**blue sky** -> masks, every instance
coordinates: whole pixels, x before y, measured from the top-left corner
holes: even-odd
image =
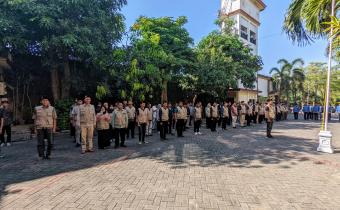
[[[325,54],[326,40],[319,40],[309,46],[301,47],[293,44],[282,31],[282,26],[285,13],[291,1],[292,0],[265,0],[267,7],[261,14],[261,24],[259,34],[259,53],[263,60],[264,66],[261,73],[268,74],[270,69],[277,66],[277,59],[284,58],[290,60],[297,58],[303,58],[306,63],[316,61],[323,62],[327,61]],[[128,0],[128,5],[123,8],[123,13],[126,19],[126,26],[130,27],[140,15],[152,17],[171,16],[169,17],[187,16],[189,21],[186,27],[194,39],[196,43],[203,37],[213,30],[218,28],[213,24],[217,17],[217,12],[220,7],[220,0]]]

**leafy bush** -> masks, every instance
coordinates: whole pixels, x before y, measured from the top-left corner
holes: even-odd
[[[70,118],[69,113],[70,115],[70,109],[74,102],[73,100],[69,99],[63,99],[65,100],[60,100],[55,103],[55,106],[58,118],[57,121],[57,127],[61,130],[65,130],[69,129]]]

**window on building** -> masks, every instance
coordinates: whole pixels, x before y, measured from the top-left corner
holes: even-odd
[[[246,40],[248,40],[248,31],[247,27],[246,27],[242,25],[241,26],[241,37],[245,39]]]
[[[257,42],[256,33],[252,31],[250,31],[250,42],[254,44],[255,46]]]

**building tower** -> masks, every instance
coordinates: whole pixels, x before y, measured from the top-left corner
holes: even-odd
[[[253,54],[258,55],[258,31],[260,24],[260,12],[264,10],[266,6],[262,0],[221,0],[221,5],[220,16],[226,16],[234,20],[235,24],[235,33],[239,36],[241,41],[245,43],[252,50]],[[258,96],[262,92],[258,87],[262,85],[257,82],[254,84],[255,88],[253,90],[244,88],[239,80],[238,91],[231,91],[232,97],[238,101],[258,100]]]

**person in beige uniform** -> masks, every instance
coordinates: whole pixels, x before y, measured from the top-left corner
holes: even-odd
[[[219,117],[218,106],[219,105],[215,102],[214,102],[212,107],[211,108],[211,130],[212,132],[216,132],[216,128]]]
[[[200,133],[200,129],[202,122],[202,115],[203,109],[202,111],[202,106],[201,102],[198,102],[195,107],[194,110],[194,131],[195,135],[202,135],[201,131]]]
[[[235,128],[236,128],[236,124],[238,116],[238,109],[236,103],[233,103],[231,107],[232,123],[232,127]]]
[[[50,159],[51,152],[52,148],[52,140],[53,136],[52,136],[56,131],[56,123],[57,115],[54,107],[50,105],[49,99],[46,97],[42,97],[41,100],[41,104],[43,105],[35,107],[33,116],[37,137],[37,146],[39,157],[41,157],[44,159]],[[47,141],[47,149],[45,152],[45,138]]]
[[[245,127],[245,118],[247,113],[246,106],[244,102],[245,101],[241,101],[241,105],[240,116],[240,125],[241,127]]]
[[[163,102],[163,104],[159,111],[160,130],[160,136],[161,140],[167,140],[166,135],[168,132],[169,113],[168,105],[167,102]]]
[[[148,122],[146,130],[146,136],[152,136],[153,122],[153,115],[152,104],[150,103],[148,103],[148,108],[147,106],[148,111],[148,115],[147,118]]]
[[[119,146],[124,147],[126,147],[125,142],[126,129],[128,128],[128,115],[126,110],[124,108],[123,110],[123,105],[122,103],[118,103],[118,109],[115,110],[112,114],[112,119],[111,123],[115,131],[115,147],[113,148],[118,148]]]
[[[84,100],[84,104],[80,105],[79,108],[79,113],[78,118],[80,123],[81,135],[82,144],[81,147],[81,153],[83,154],[86,152],[93,152],[93,139],[94,129],[96,126],[96,115],[94,106],[91,103],[91,98],[87,96],[85,96]]]
[[[206,124],[206,128],[209,129],[210,129],[211,121],[211,105],[212,104],[208,103],[205,109]]]
[[[265,108],[263,104],[261,102],[259,105],[259,112],[258,116],[259,114],[258,119],[259,119],[258,123],[261,124],[262,124],[262,123],[265,118]]]
[[[275,113],[274,108],[272,102],[272,100],[270,99],[267,100],[267,105],[265,109],[265,113],[267,120],[267,138],[273,138],[273,136],[271,134],[272,129],[274,120],[275,118]]]
[[[134,106],[132,101],[130,101],[129,100],[127,108],[126,106],[125,109],[128,115],[128,123],[127,134],[127,138],[129,138],[131,132],[131,138],[134,139],[135,132],[136,116],[136,110]]]
[[[96,115],[97,122],[98,140],[98,148],[101,149],[106,149],[104,148],[110,146],[110,127],[111,117],[109,113],[108,114],[107,109],[105,105],[104,104],[101,108],[100,112]]]
[[[184,102],[180,101],[176,110],[175,118],[176,120],[176,124],[177,136],[180,137],[184,137],[183,134],[183,129],[185,125],[184,122],[186,117],[187,111],[185,107],[184,108],[183,103]]]
[[[225,102],[222,108],[222,128],[223,130],[227,130],[227,123],[229,119],[229,109],[228,104],[229,103]]]
[[[149,143],[145,141],[146,131],[146,127],[147,129],[149,122],[150,124],[149,116],[149,112],[150,112],[148,108],[145,108],[145,104],[143,101],[140,105],[140,108],[138,108],[137,113],[137,122],[139,133],[139,144],[142,144]],[[152,122],[152,119],[151,120]]]

